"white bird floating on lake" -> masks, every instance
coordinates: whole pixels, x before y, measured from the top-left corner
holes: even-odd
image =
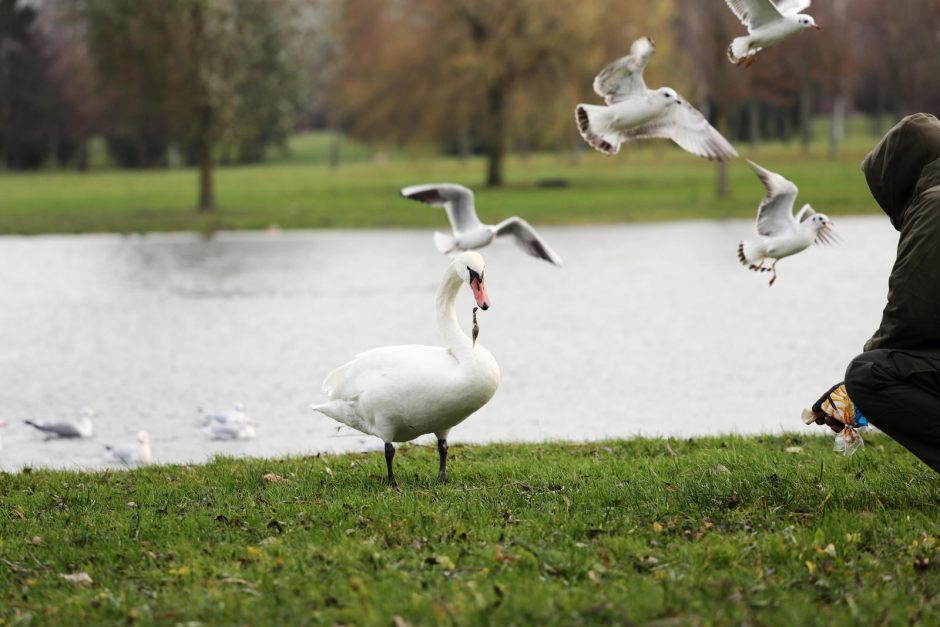
[[[496,392],[500,378],[499,368],[493,356],[475,341],[478,333],[475,308],[473,337],[468,337],[459,326],[455,311],[455,301],[462,284],[469,284],[478,306],[485,310],[490,306],[484,284],[484,260],[477,252],[464,252],[451,259],[436,295],[438,327],[444,346],[407,345],[374,349],[358,355],[351,361],[329,373],[321,387],[331,400],[311,408],[363,433],[381,438],[384,442],[389,483],[396,486],[393,468],[394,442],[406,442],[428,433],[434,433],[438,439],[439,467],[438,481],[446,480],[447,437],[450,430],[488,402]]]
[[[232,409],[217,413],[200,411],[203,432],[213,440],[243,440],[255,438],[256,433],[254,427],[255,423],[245,411],[243,403],[236,403]]]
[[[411,186],[401,189],[401,195],[406,198],[445,209],[452,227],[452,235],[438,232],[434,234],[435,245],[441,253],[447,254],[481,248],[489,244],[497,237],[512,236],[519,247],[528,254],[559,266],[563,263],[561,259],[526,221],[518,217],[511,217],[495,225],[481,224],[476,212],[473,191],[461,185],[446,183]]]
[[[770,0],[724,0],[737,17],[748,29],[749,35],[735,38],[728,49],[728,58],[733,63],[747,67],[755,62],[757,53],[763,49],[784,40],[807,28],[819,29],[813,17],[800,13],[811,6],[811,0],[780,0],[775,4]]]
[[[117,447],[107,446],[105,447],[108,452],[111,459],[128,467],[136,467],[146,465],[152,462],[152,456],[149,441],[149,434],[145,431],[140,431],[137,435],[137,443],[132,445]]]
[[[630,54],[608,65],[596,76],[593,86],[596,93],[605,99],[608,106],[579,104],[576,109],[576,119],[580,133],[587,143],[599,151],[609,155],[617,154],[623,141],[651,138],[669,138],[689,153],[711,160],[725,161],[738,155],[732,145],[715,129],[710,125],[702,114],[670,88],[648,89],[643,78],[643,71],[655,52],[655,44],[647,36],[632,43]]]
[[[832,230],[832,224],[826,215],[816,213],[808,203],[794,217],[793,208],[798,192],[797,186],[791,181],[752,162],[748,161],[766,188],[767,194],[759,206],[756,227],[757,233],[764,238],[758,242],[741,241],[738,248],[738,257],[742,264],[757,272],[773,272],[769,285],[773,285],[777,277],[776,264],[779,259],[799,253],[815,243],[829,245],[837,242],[838,238]],[[773,264],[768,268],[763,265],[769,259],[774,259]]]
[[[83,408],[78,417],[54,421],[39,421],[25,420],[25,424],[29,425],[46,434],[47,439],[56,438],[87,438],[91,436],[93,432],[92,416],[94,415],[94,411],[88,408]]]

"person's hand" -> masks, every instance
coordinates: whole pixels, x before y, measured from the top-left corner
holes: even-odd
[[[842,422],[823,411],[822,406],[825,401],[829,399],[830,395],[844,384],[844,382],[839,382],[827,390],[812,407],[811,411],[815,424],[828,426],[836,433],[841,433],[844,429],[846,425]]]

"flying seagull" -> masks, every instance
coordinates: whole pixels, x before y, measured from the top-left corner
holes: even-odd
[[[812,0],[778,0],[775,5],[771,0],[724,0],[737,17],[748,28],[748,35],[734,39],[728,49],[728,58],[733,63],[747,67],[754,63],[757,53],[763,49],[786,39],[807,28],[819,29],[812,16],[800,13],[810,7]]]
[[[593,86],[596,93],[605,99],[608,106],[579,104],[576,109],[576,119],[581,136],[595,149],[609,155],[617,154],[623,141],[650,138],[669,138],[689,153],[711,160],[725,161],[738,155],[732,145],[714,128],[709,124],[703,115],[668,86],[653,90],[648,89],[643,78],[643,72],[655,52],[655,43],[646,36],[633,42],[629,54],[605,67],[595,78]]]
[[[481,224],[476,212],[473,191],[461,185],[446,183],[411,186],[401,189],[401,195],[406,198],[445,209],[452,227],[452,234],[438,232],[434,234],[435,245],[441,253],[447,254],[477,249],[489,245],[497,237],[512,236],[519,247],[529,255],[543,259],[559,267],[563,264],[562,259],[554,252],[529,223],[518,217],[511,217],[495,225]]]
[[[79,416],[74,418],[55,421],[41,421],[41,422],[26,420],[26,424],[33,427],[46,434],[47,439],[56,438],[86,438],[91,436],[93,431],[92,417],[94,413],[90,408],[83,408]]]
[[[756,227],[757,233],[763,238],[758,242],[741,241],[738,248],[738,257],[741,263],[750,269],[759,272],[773,272],[769,285],[773,285],[777,277],[775,268],[779,259],[799,253],[815,243],[830,245],[838,241],[836,234],[832,231],[832,224],[826,215],[817,213],[806,203],[794,217],[793,208],[799,190],[793,182],[752,162],[748,161],[766,188],[767,194],[759,206]],[[774,262],[769,268],[763,266],[769,258]]]

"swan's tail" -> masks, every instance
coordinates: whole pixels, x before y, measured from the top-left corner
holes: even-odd
[[[623,139],[621,134],[611,127],[611,118],[608,107],[602,106],[581,104],[576,107],[576,119],[579,130],[584,140],[597,150],[608,155],[614,155],[618,153]]]
[[[750,42],[749,37],[743,36],[734,39],[728,48],[727,55],[729,59],[732,63],[739,64],[743,63],[747,58],[757,51],[750,51]]]
[[[448,254],[455,251],[458,247],[456,238],[452,235],[440,232],[434,232],[434,242],[437,249],[444,254]]]
[[[752,242],[746,241],[741,241],[737,249],[738,257],[741,264],[755,271],[761,271],[765,256],[761,246]]]

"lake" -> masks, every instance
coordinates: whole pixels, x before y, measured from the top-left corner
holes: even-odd
[[[209,238],[187,234],[0,237],[0,372],[1,468],[44,466],[90,468],[105,466],[104,443],[129,443],[140,428],[148,430],[157,462],[199,462],[217,454],[264,456],[379,449],[380,441],[343,428],[307,407],[324,398],[319,386],[328,372],[361,351],[378,346],[415,343],[438,344],[433,296],[448,261],[436,252],[427,230],[324,231],[219,233]],[[846,366],[879,324],[898,236],[885,217],[854,217],[835,220],[844,244],[834,248],[815,247],[778,265],[780,277],[771,289],[766,275],[747,271],[736,260],[737,241],[753,235],[752,221],[710,221],[632,225],[542,228],[540,232],[566,261],[562,269],[528,257],[507,241],[482,249],[492,309],[480,313],[480,342],[498,359],[502,383],[491,403],[451,432],[451,442],[579,440],[646,435],[692,436],[733,432],[743,434],[804,430],[799,413],[842,376]],[[197,407],[225,409],[240,401],[259,424],[255,440],[231,443],[208,441],[197,426]],[[94,437],[83,441],[44,441],[41,434],[22,424],[22,419],[48,419],[75,414],[85,405],[97,411]],[[457,304],[460,321],[469,329],[472,300],[466,289]]]

